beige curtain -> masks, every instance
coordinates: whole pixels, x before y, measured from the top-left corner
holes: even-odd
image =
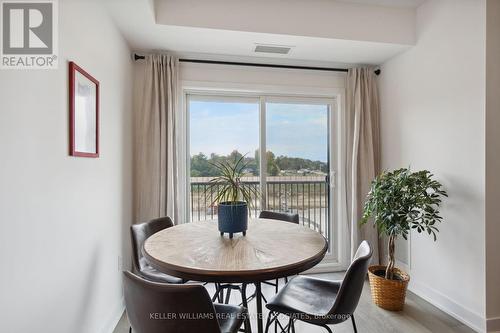
[[[164,55],[147,55],[145,61],[144,83],[141,103],[135,119],[135,136],[136,140],[134,157],[135,163],[135,196],[134,201],[135,219],[136,223],[167,215],[177,223],[179,215],[177,211],[177,153],[175,140],[176,136],[176,111],[178,107],[177,91],[178,87],[178,59],[172,56],[163,54]]]
[[[371,223],[360,226],[359,222],[362,216],[362,210],[371,182],[380,170],[379,103],[376,79],[373,68],[353,68],[348,71],[347,78],[347,90],[346,94],[347,106],[346,110],[347,126],[347,160],[346,176],[348,229],[350,233],[350,244],[351,258],[353,257],[360,242],[365,239],[369,241],[374,250],[372,263],[379,263],[378,238],[378,233]]]

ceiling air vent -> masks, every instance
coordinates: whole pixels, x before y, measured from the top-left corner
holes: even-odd
[[[255,48],[255,52],[264,53],[283,54],[287,54],[291,51],[291,47],[285,46],[283,46],[263,45],[257,45]]]

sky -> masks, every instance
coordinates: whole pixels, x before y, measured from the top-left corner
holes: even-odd
[[[259,104],[250,102],[234,102],[200,101],[193,100],[189,102],[190,125],[190,154],[194,155],[201,152],[208,156],[212,153],[226,155],[236,149],[241,153],[253,156],[255,151],[259,146]],[[272,152],[277,156],[297,157],[327,162],[327,146],[328,130],[327,126],[328,110],[327,105],[315,105],[272,103],[266,103],[266,132],[267,150]]]

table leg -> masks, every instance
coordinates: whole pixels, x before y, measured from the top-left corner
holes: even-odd
[[[256,295],[257,311],[257,323],[258,333],[263,333],[263,322],[262,303],[262,299],[261,284],[262,283],[259,282],[255,283],[256,291],[255,290]]]

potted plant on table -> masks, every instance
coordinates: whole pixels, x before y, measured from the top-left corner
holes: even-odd
[[[402,310],[404,304],[407,286],[409,281],[409,275],[395,267],[395,242],[398,236],[407,239],[409,232],[414,229],[419,233],[426,232],[436,240],[437,224],[441,222],[442,218],[439,214],[439,207],[443,197],[449,196],[438,181],[432,179],[433,175],[427,170],[411,172],[407,167],[389,172],[384,172],[373,181],[365,203],[361,224],[367,223],[371,217],[380,235],[388,237],[388,266],[370,266],[369,271],[369,279],[374,303],[385,309],[395,311]]]
[[[245,236],[248,224],[248,206],[252,205],[253,200],[258,198],[258,192],[252,185],[241,181],[245,169],[247,165],[244,161],[245,154],[238,159],[233,161],[223,161],[211,163],[218,171],[220,175],[210,180],[207,189],[211,193],[216,192],[215,199],[211,202],[211,206],[217,204],[218,216],[218,228],[221,234],[228,233],[231,239],[234,233],[242,232]]]

